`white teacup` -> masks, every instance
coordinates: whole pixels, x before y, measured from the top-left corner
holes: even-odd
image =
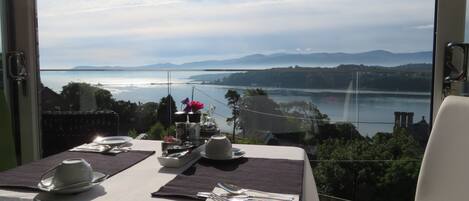
[[[205,153],[208,158],[218,160],[222,160],[231,158],[233,153],[232,152],[232,145],[229,139],[224,135],[213,135],[208,141],[205,146]]]
[[[54,188],[58,188],[70,185],[82,183],[85,185],[91,183],[93,179],[93,171],[91,166],[88,162],[83,159],[77,158],[79,159],[69,159],[62,161],[62,163],[55,167],[55,171],[54,175],[50,184],[43,183],[41,178],[41,184],[46,187],[53,185]]]

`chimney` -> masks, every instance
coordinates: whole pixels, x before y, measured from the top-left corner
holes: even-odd
[[[399,128],[401,128],[401,112],[394,112],[395,118],[395,122],[394,129]]]
[[[412,126],[413,124],[413,119],[414,113],[412,112],[394,112],[395,118],[395,122],[394,129],[401,128],[408,128]]]
[[[413,124],[413,119],[414,113],[412,112],[407,112],[407,123],[406,127],[408,128],[412,126]]]

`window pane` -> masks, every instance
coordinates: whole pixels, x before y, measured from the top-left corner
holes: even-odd
[[[207,1],[84,1],[66,2],[54,0],[38,0],[39,30],[40,40],[43,114],[47,115],[43,133],[54,133],[55,120],[66,124],[63,115],[74,115],[75,120],[94,132],[88,136],[112,134],[135,136],[146,132],[148,139],[161,139],[165,136],[175,135],[175,121],[185,121],[188,117],[175,112],[198,109],[183,103],[186,98],[204,103],[200,118],[201,136],[207,138],[219,132],[228,136],[236,143],[302,147],[308,155],[322,200],[341,198],[352,200],[412,200],[420,164],[429,134],[432,63],[434,1],[317,0]],[[109,130],[93,130],[98,124],[81,120],[104,112],[99,118],[117,127]],[[198,121],[197,113],[190,116],[190,120]],[[76,139],[69,142],[68,146],[76,145]]]

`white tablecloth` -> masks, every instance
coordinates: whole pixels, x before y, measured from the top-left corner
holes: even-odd
[[[154,150],[156,153],[139,163],[126,170],[115,175],[100,185],[86,192],[75,195],[54,195],[46,193],[40,193],[28,191],[13,191],[0,189],[0,201],[75,201],[86,201],[90,200],[103,201],[133,201],[131,200],[145,201],[168,200],[160,198],[153,198],[150,194],[166,184],[190,165],[176,169],[172,168],[165,168],[160,165],[156,157],[161,155],[161,141],[135,140],[132,143],[132,149],[137,150]],[[303,187],[303,199],[309,201],[319,201],[315,183],[310,165],[303,149],[294,147],[252,145],[232,145],[245,151],[247,157],[258,158],[290,159],[295,160],[305,160]]]

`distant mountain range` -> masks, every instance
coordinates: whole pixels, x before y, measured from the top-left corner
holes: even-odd
[[[141,70],[158,68],[163,69],[171,69],[178,68],[185,69],[204,68],[208,69],[225,68],[266,68],[292,66],[322,67],[335,66],[342,64],[360,64],[369,65],[394,66],[412,63],[432,63],[432,52],[430,51],[415,52],[409,53],[395,53],[383,50],[375,50],[361,53],[321,53],[299,54],[288,53],[264,54],[255,54],[233,59],[217,60],[209,60],[185,63],[181,64],[163,63],[153,64],[141,66],[128,67],[114,66],[78,66],[73,69],[113,69],[128,70],[130,69]]]

